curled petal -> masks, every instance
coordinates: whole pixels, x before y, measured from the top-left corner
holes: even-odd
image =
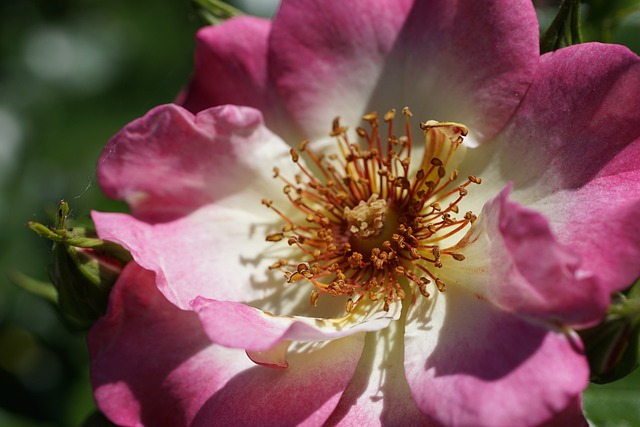
[[[272,349],[284,341],[321,341],[339,338],[367,331],[374,331],[387,327],[391,321],[399,319],[402,303],[398,301],[390,303],[388,312],[382,309],[383,301],[371,302],[365,300],[356,306],[352,312],[341,318],[328,319],[293,316],[278,316],[240,303],[202,298],[198,297],[192,303],[192,308],[200,317],[205,331],[214,342],[228,347],[243,348],[252,351],[263,351]]]
[[[483,187],[497,191],[509,181],[514,183],[513,199],[545,215],[559,242],[572,248],[583,260],[583,268],[590,271],[612,293],[630,285],[640,274],[640,228],[636,225],[640,210],[640,96],[640,58],[623,46],[585,43],[543,55],[534,80],[521,105],[505,129],[491,143],[467,152],[466,162],[461,171],[480,175],[484,178]]]
[[[255,363],[262,366],[278,368],[287,368],[288,364],[286,360],[287,351],[291,343],[290,341],[282,341],[269,350],[261,351],[247,351],[247,356]]]
[[[507,199],[512,186],[508,186],[495,198],[486,203],[475,224],[453,251],[465,255],[465,261],[454,265],[443,267],[443,278],[451,283],[465,287],[476,296],[518,316],[526,316],[559,325],[583,326],[593,324],[601,319],[609,302],[609,295],[592,274],[581,269],[581,260],[572,249],[559,244],[551,231],[547,220],[540,214]]]

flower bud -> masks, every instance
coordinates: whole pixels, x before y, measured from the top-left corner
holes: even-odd
[[[51,268],[51,278],[58,291],[58,307],[71,328],[84,330],[89,328],[94,322],[106,312],[109,294],[111,289],[121,272],[125,264],[109,254],[108,250],[78,247],[62,243],[56,243],[53,249],[53,264]]]
[[[39,223],[31,222],[27,226],[42,236],[54,241],[53,252],[53,263],[51,269],[51,279],[57,291],[57,305],[68,327],[74,330],[85,330],[92,326],[95,321],[105,313],[110,292],[125,265],[132,258],[128,252],[116,244],[98,239],[94,232],[81,228],[72,229],[67,227],[68,205],[63,200],[60,205],[57,228],[47,227]]]

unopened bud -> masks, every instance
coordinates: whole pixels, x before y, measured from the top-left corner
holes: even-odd
[[[62,315],[70,328],[76,330],[87,330],[100,317],[105,314],[110,291],[127,262],[131,260],[131,255],[119,245],[98,239],[94,232],[81,228],[71,229],[67,227],[68,205],[63,200],[60,204],[58,224],[56,228],[48,227],[36,222],[28,223],[29,228],[54,242],[53,253],[53,263],[51,269],[51,279],[58,293],[57,304]]]

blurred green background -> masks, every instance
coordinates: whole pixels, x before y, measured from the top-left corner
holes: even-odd
[[[91,209],[121,210],[125,207],[102,197],[94,177],[95,163],[105,142],[124,125],[156,105],[172,101],[190,76],[195,32],[203,23],[189,0],[0,0],[0,426],[78,426],[95,410],[90,387],[86,346],[82,335],[69,333],[62,325],[55,310],[45,302],[17,288],[7,279],[11,272],[20,271],[41,280],[47,280],[51,245],[23,226],[29,219],[51,224],[59,199],[67,199],[72,206],[72,218],[77,222],[87,221]],[[640,377],[637,373],[608,386],[592,386],[585,398],[589,415],[597,426],[640,426]],[[590,21],[584,35],[591,40],[608,40],[628,45],[640,53],[640,13],[626,14],[638,1],[591,1],[596,14],[584,15]],[[540,15],[543,28],[554,17],[556,2],[539,1]],[[274,2],[254,0],[252,13],[268,15]],[[236,5],[246,9],[252,6],[247,0]]]

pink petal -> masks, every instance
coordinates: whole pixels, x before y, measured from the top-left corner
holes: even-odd
[[[129,250],[139,264],[157,274],[158,286],[167,298],[183,309],[190,309],[189,303],[198,296],[237,301],[250,301],[271,296],[284,282],[283,276],[267,268],[282,256],[265,237],[273,231],[278,216],[260,204],[263,198],[289,205],[279,183],[273,180],[273,167],[291,168],[290,148],[263,126],[259,111],[244,107],[224,106],[203,111],[195,116],[178,106],[168,105],[159,107],[126,127],[110,141],[101,158],[98,169],[98,178],[108,196],[125,199],[129,203],[136,218],[125,215],[94,212],[93,217],[99,237],[121,244]]]
[[[326,345],[295,351],[289,358],[290,366],[282,371],[254,365],[242,350],[228,349],[211,343],[201,329],[197,316],[193,313],[180,310],[165,300],[155,288],[153,274],[131,263],[124,271],[113,291],[108,314],[95,325],[88,337],[92,360],[92,377],[96,400],[100,409],[115,423],[128,426],[141,425],[202,426],[215,424],[226,425],[321,425],[334,409],[347,383],[353,374],[363,346],[362,336],[358,335],[334,341]]]
[[[416,426],[433,425],[430,419],[417,408],[410,391],[404,372],[404,326],[402,321],[390,323],[388,328],[367,334],[364,351],[355,373],[334,412],[328,420],[327,425],[354,426],[373,426],[378,425],[401,426]]]
[[[253,352],[273,349],[285,341],[319,341],[335,339],[360,333],[382,329],[388,326],[391,321],[400,318],[401,302],[392,302],[388,312],[382,310],[383,300],[372,306],[365,303],[358,305],[355,310],[342,318],[330,319],[274,315],[241,303],[209,299],[198,297],[192,303],[193,310],[199,315],[205,331],[213,342],[229,347],[243,348]]]
[[[640,274],[640,228],[636,225],[640,212],[640,85],[640,58],[625,47],[592,43],[575,46],[548,54],[543,57],[534,82],[521,107],[499,141],[505,148],[500,157],[503,173],[516,183],[514,196],[547,215],[559,240],[582,256],[587,269],[613,292],[629,286]]]
[[[215,106],[230,104],[248,106],[258,109],[262,112],[269,127],[283,136],[293,138],[292,142],[297,142],[302,138],[297,135],[295,128],[284,109],[272,83],[269,78],[268,61],[268,39],[271,29],[271,21],[259,18],[244,16],[228,20],[218,25],[201,28],[197,35],[197,46],[195,56],[195,71],[190,83],[180,96],[177,102],[193,113]]]
[[[583,414],[582,401],[582,396],[580,395],[573,399],[569,404],[562,412],[555,414],[553,418],[547,422],[541,425],[541,427],[565,427],[569,426],[576,427],[588,427],[589,425]]]
[[[289,148],[263,126],[260,113],[252,108],[225,106],[204,111],[195,116],[176,105],[164,105],[153,109],[143,117],[131,123],[114,136],[104,150],[98,164],[97,174],[101,187],[108,197],[126,200],[135,216],[149,222],[167,221],[179,217],[215,200],[227,199],[241,189],[251,188],[248,197],[253,196],[258,205],[262,197],[269,197],[278,190],[277,186],[271,186],[271,168],[286,160],[289,165]]]
[[[423,299],[409,309],[405,335],[405,370],[412,394],[419,408],[445,426],[536,426],[560,416],[570,419],[567,407],[575,408],[575,401],[588,382],[589,368],[582,351],[582,345],[576,336],[548,330],[543,326],[523,320],[518,317],[500,310],[462,288],[452,286],[444,293],[435,295],[430,302]]]
[[[478,141],[497,132],[513,113],[530,84],[538,57],[538,25],[532,4],[527,1],[494,0],[486,2],[439,0],[414,2],[382,2],[373,7],[366,1],[351,1],[334,5],[319,1],[284,2],[274,21],[270,43],[270,54],[272,75],[290,112],[310,137],[326,135],[331,118],[339,115],[350,125],[358,124],[361,115],[372,110],[383,112],[408,105],[419,119],[452,120],[468,124]]]
[[[97,231],[101,238],[119,243],[129,250],[140,265],[155,272],[157,285],[166,298],[181,309],[197,311],[211,339],[222,345],[254,351],[267,350],[283,340],[309,341],[333,339],[363,331],[376,330],[387,326],[390,321],[399,318],[401,303],[392,302],[388,313],[381,309],[383,302],[369,312],[358,309],[345,319],[332,319],[337,313],[314,309],[308,299],[312,286],[303,282],[287,285],[282,273],[269,270],[268,266],[281,256],[276,253],[271,258],[272,243],[265,241],[263,233],[256,237],[264,220],[261,216],[241,210],[231,210],[213,203],[182,218],[166,223],[148,224],[124,214],[92,213]],[[263,309],[293,315],[300,311],[304,314],[331,318],[326,319],[319,318],[271,316],[237,301],[251,302]],[[344,304],[332,304],[343,310]]]
[[[215,204],[207,206],[179,219],[167,223],[147,224],[128,215],[94,212],[92,216],[99,236],[104,239],[119,243],[131,252],[136,262],[157,274],[157,285],[165,297],[182,309],[191,310],[191,301],[198,297],[235,301],[252,301],[271,297],[299,302],[298,295],[275,293],[281,290],[285,281],[281,273],[268,270],[268,266],[278,258],[278,253],[274,254],[274,259],[266,255],[273,249],[273,243],[265,241],[266,234],[260,225],[265,223],[264,216],[237,209],[230,209]],[[256,211],[267,210],[256,202]]]
[[[205,27],[199,30],[196,37],[197,45],[195,56],[195,70],[194,75],[187,89],[181,96],[179,103],[193,113],[218,105],[233,104],[253,107],[263,111],[267,110],[270,89],[267,79],[267,41],[271,28],[271,21],[256,17],[245,16],[225,21],[218,25]]]
[[[487,139],[501,129],[517,108],[531,81],[539,58],[538,25],[534,9],[530,1],[491,0],[482,2],[459,0],[439,0],[435,1],[416,1],[392,54],[387,62],[387,67],[374,96],[380,102],[406,103],[421,120],[430,119],[463,123],[471,129],[466,143],[477,143]],[[389,81],[401,83],[394,87]]]
[[[413,1],[408,0],[379,2],[373,6],[367,1],[331,2],[312,0],[289,1],[284,0],[274,20],[269,42],[269,53],[271,77],[279,89],[289,111],[305,132],[305,137],[313,139],[327,135],[334,117],[341,116],[348,125],[357,125],[382,71],[385,58],[391,50]],[[395,105],[386,105],[387,110]]]
[[[560,50],[543,57],[537,76],[521,107],[505,130],[491,143],[469,152],[460,172],[463,176],[468,173],[483,176],[483,192],[497,191],[508,181],[514,181],[514,199],[546,215],[558,240],[573,249],[584,261],[582,268],[594,276],[611,292],[625,288],[640,275],[640,228],[635,225],[640,209],[640,99],[634,95],[640,91],[640,59],[624,47],[591,43]]]
[[[559,244],[550,229],[548,222],[543,216],[508,199],[510,185],[495,198],[487,202],[474,225],[453,251],[464,254],[466,259],[461,262],[450,260],[443,266],[441,277],[447,284],[464,286],[478,297],[518,316],[531,317],[555,324],[578,326],[593,324],[599,321],[606,310],[609,300],[608,294],[592,276],[581,270],[581,261],[571,248]]]

